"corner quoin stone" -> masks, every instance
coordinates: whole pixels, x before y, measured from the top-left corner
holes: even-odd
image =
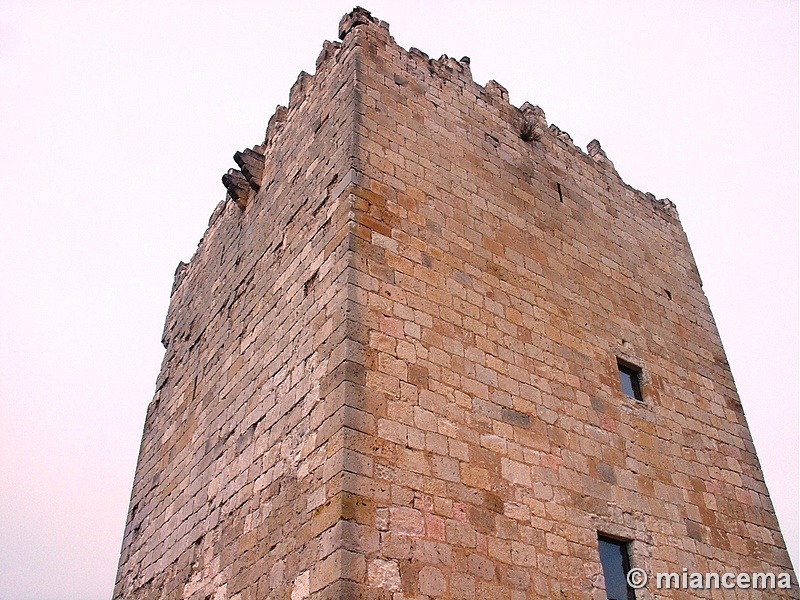
[[[301,72],[287,106],[275,109],[263,142],[235,154],[236,165],[223,178],[228,197],[218,205],[190,263],[178,265],[163,336],[165,357],[146,419],[114,593],[114,599],[460,599],[605,598],[604,581],[597,548],[598,533],[630,541],[631,564],[650,573],[690,571],[791,572],[795,587],[752,597],[799,598],[794,576],[714,322],[675,205],[627,186],[596,140],[583,152],[533,104],[515,108],[502,84],[473,82],[468,59],[433,58],[396,45],[386,25],[358,7],[339,23],[340,42],[325,42],[313,76]],[[643,401],[626,397],[619,386],[618,361],[639,368]]]

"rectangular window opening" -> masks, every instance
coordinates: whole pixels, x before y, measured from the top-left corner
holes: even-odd
[[[635,591],[627,584],[627,575],[630,569],[628,550],[628,542],[611,538],[598,534],[598,547],[606,588],[606,596],[608,600],[636,600]]]
[[[643,401],[640,382],[641,369],[618,359],[618,367],[621,386],[623,393],[629,397],[639,401]]]

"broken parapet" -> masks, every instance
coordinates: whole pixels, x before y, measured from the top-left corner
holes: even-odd
[[[509,96],[507,88],[506,88],[496,81],[490,79],[484,87],[485,92],[491,97],[506,103],[510,102],[509,101]]]
[[[648,192],[643,195],[650,201],[654,208],[664,213],[668,216],[677,221],[678,217],[677,209],[674,203],[669,198],[657,199],[655,195]]]
[[[338,32],[339,39],[344,40],[351,30],[360,25],[374,24],[385,30],[387,36],[389,31],[389,26],[387,22],[379,20],[373,17],[369,11],[361,7],[356,7],[349,13],[343,16],[339,23]]]
[[[394,80],[399,86],[415,82],[414,73],[424,77],[426,73],[482,95],[484,100],[500,109],[506,122],[515,129],[520,138],[539,151],[547,152],[551,146],[549,141],[539,144],[545,137],[575,146],[569,134],[552,125],[548,126],[543,109],[526,101],[518,108],[510,104],[508,89],[493,79],[483,86],[477,85],[472,76],[469,56],[457,60],[446,55],[433,59],[419,49],[411,48],[407,53],[413,60],[404,69],[409,72],[394,73]],[[261,188],[265,171],[265,155],[271,156],[269,149],[276,142],[289,114],[302,104],[314,84],[315,76],[301,71],[291,89],[288,107],[278,106],[270,119],[262,146],[258,146],[238,152],[233,156],[239,169],[230,169],[222,179],[229,196],[243,210]],[[385,42],[395,43],[389,34],[388,24],[373,17],[370,12],[361,7],[357,7],[340,19],[338,35],[342,42],[324,42],[316,62],[317,71],[343,47],[355,43],[364,35],[376,35]],[[587,153],[598,167],[608,175],[619,176],[614,165],[596,139],[587,146]],[[437,106],[439,101],[436,94],[427,94],[425,83],[417,90]],[[487,133],[487,140],[500,144],[501,135]],[[657,207],[669,214],[669,204]]]
[[[308,89],[313,81],[313,76],[304,71],[301,71],[295,83],[290,90],[289,101],[289,108],[291,109],[300,104],[305,97]]]
[[[675,222],[678,222],[678,214],[675,204],[668,199],[657,199],[655,195],[649,192],[645,193],[631,188],[636,194],[647,199],[653,207]],[[587,153],[596,163],[609,170],[618,178],[622,181],[612,162],[607,156],[600,143],[597,139],[593,139],[587,146]],[[623,182],[623,184],[630,188],[631,187]]]
[[[270,119],[266,131],[264,144],[267,145],[273,140],[275,135],[283,128],[288,114],[288,108],[282,105],[278,105],[272,117]]]
[[[569,144],[574,146],[574,143],[571,137],[567,132],[563,131],[557,126],[555,124],[551,124],[548,129],[554,136],[563,141]]]
[[[429,59],[428,64],[430,72],[437,74],[446,79],[456,80],[460,80],[464,83],[473,82],[470,66],[470,61],[469,57],[464,57],[459,61],[443,53],[438,60]],[[457,77],[460,73],[464,77]]]
[[[315,62],[318,71],[321,66],[329,57],[333,56],[338,49],[343,45],[339,42],[331,42],[327,40],[323,42],[323,47]]]
[[[188,272],[189,266],[186,262],[180,261],[175,271],[172,289],[170,295],[171,296],[180,285],[186,276]],[[165,341],[166,340],[162,339],[162,344],[166,345]]]
[[[222,179],[229,195],[241,208],[246,208],[254,193],[259,191],[265,171],[265,156],[286,121],[288,114],[301,104],[312,87],[315,76],[302,71],[291,89],[288,107],[278,106],[268,125],[263,145],[237,152],[233,157],[240,169],[230,169]],[[530,144],[541,141],[546,135],[575,146],[569,134],[552,125],[548,126],[543,109],[526,102],[519,108],[510,105],[508,89],[493,79],[483,86],[477,85],[486,100],[497,106],[504,112],[506,121],[516,128],[520,138]],[[352,41],[348,36],[353,36],[363,28],[369,28],[371,36],[376,33],[382,38],[392,42],[388,24],[373,17],[370,12],[361,7],[357,7],[341,19],[338,30],[339,38],[345,42],[325,42],[316,61],[317,70],[340,49]],[[408,52],[420,68],[424,66],[430,74],[462,86],[474,84],[470,67],[470,58],[465,56],[460,61],[443,54],[439,59],[431,59],[423,52],[412,47]],[[615,167],[596,139],[588,144],[587,153],[602,170],[619,177]],[[394,78],[397,85],[405,85],[412,79],[403,73],[395,73]],[[545,152],[550,145],[546,143],[539,148]],[[437,103],[436,97],[430,97],[431,102]]]
[[[314,76],[302,70],[290,91],[288,107],[278,106],[268,124],[263,144],[235,153],[233,158],[239,169],[230,168],[222,177],[222,182],[226,189],[228,198],[232,200],[242,209],[246,208],[253,195],[261,189],[267,151],[277,134],[283,127],[290,111],[302,103],[313,83]],[[376,25],[388,36],[389,27],[387,23],[376,19],[366,10],[357,6],[355,9],[343,17],[339,25],[339,36],[342,40],[355,28],[361,25]],[[343,46],[340,42],[330,42],[326,41],[315,64],[318,69]],[[212,222],[221,210],[215,210]],[[459,68],[464,68],[459,62]]]
[[[597,139],[593,139],[587,146],[587,154],[591,157],[599,164],[609,169],[618,175],[613,163],[607,156],[600,143]]]

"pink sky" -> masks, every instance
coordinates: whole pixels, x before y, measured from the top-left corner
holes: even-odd
[[[312,71],[323,40],[336,38],[338,19],[354,6],[340,2],[189,1],[49,2],[41,0],[3,0],[0,21],[0,427],[0,600],[94,600],[111,595],[143,421],[163,353],[160,341],[175,265],[190,258],[216,203],[225,196],[219,177],[233,165],[233,152],[260,142],[275,105],[284,103],[300,70]],[[597,137],[624,180],[636,188],[675,201],[698,263],[793,560],[798,561],[798,6],[794,1],[557,1],[533,2],[371,2],[365,7],[387,22],[400,45],[419,47],[430,55],[469,56],[477,83],[495,79],[506,87],[515,106],[530,100],[582,147]]]

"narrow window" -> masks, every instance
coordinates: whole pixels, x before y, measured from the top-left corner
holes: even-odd
[[[628,396],[639,401],[643,401],[643,397],[641,392],[640,379],[641,370],[638,368],[618,360],[618,368],[622,391]]]
[[[626,542],[598,535],[598,548],[605,581],[607,600],[635,600],[635,592],[627,583],[627,575],[630,568]]]

